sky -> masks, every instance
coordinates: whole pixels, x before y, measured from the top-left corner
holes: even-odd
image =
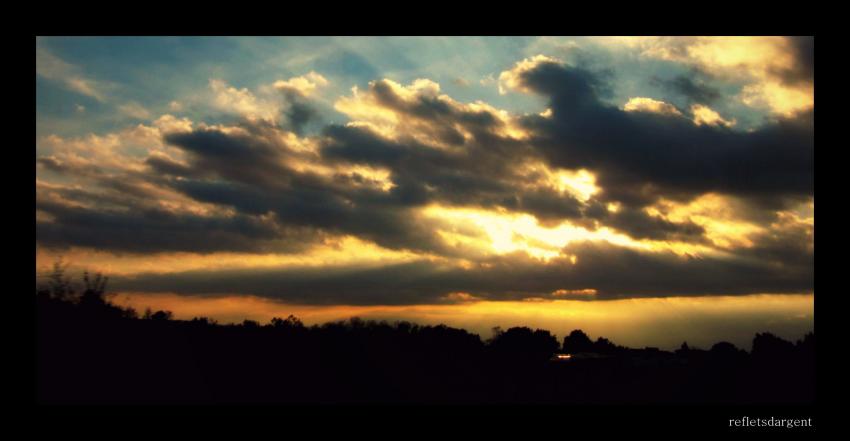
[[[578,327],[622,344],[672,346],[684,339],[704,344],[724,339],[746,347],[755,332],[770,331],[792,339],[813,328],[813,156],[814,70],[812,37],[594,37],[38,37],[36,42],[36,270],[42,276],[60,258],[74,271],[104,272],[117,301],[138,308],[169,308],[179,319],[204,315],[225,321],[264,320],[296,312],[310,324],[356,316],[450,324],[485,334],[494,326],[538,326],[563,335]]]

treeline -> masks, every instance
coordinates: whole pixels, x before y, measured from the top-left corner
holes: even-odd
[[[651,348],[635,349],[620,346],[601,337],[594,341],[578,329],[559,341],[549,331],[524,327],[496,330],[488,341],[466,331],[445,326],[423,326],[403,321],[391,323],[352,319],[307,327],[295,317],[275,318],[268,325],[248,320],[240,324],[221,325],[210,319],[174,320],[168,311],[136,311],[111,304],[104,297],[105,278],[85,276],[85,289],[76,294],[61,277],[37,293],[38,351],[38,400],[48,403],[359,403],[371,402],[450,403],[805,403],[814,400],[814,333],[793,344],[768,333],[756,334],[750,353],[723,341],[704,351],[686,346],[671,352]]]

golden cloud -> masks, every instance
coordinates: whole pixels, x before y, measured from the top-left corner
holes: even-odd
[[[710,73],[730,80],[746,82],[739,99],[748,106],[764,108],[775,114],[789,116],[814,108],[814,86],[812,82],[804,81],[797,84],[787,84],[777,73],[794,69],[799,61],[795,58],[791,41],[787,37],[733,36],[718,37],[595,37],[594,41],[613,47],[625,47],[639,51],[642,56],[691,65]]]
[[[522,83],[521,78],[525,73],[534,70],[539,65],[545,63],[560,63],[561,61],[555,58],[540,54],[522,60],[517,63],[509,70],[501,72],[498,79],[499,89],[499,94],[505,94],[511,90],[517,91],[525,93],[531,93]]]
[[[633,97],[623,106],[623,110],[629,112],[648,112],[669,115],[682,116],[681,112],[674,106],[666,102],[645,97]]]
[[[273,87],[279,90],[293,90],[305,96],[309,96],[313,94],[317,88],[325,86],[329,84],[329,81],[321,75],[313,71],[311,71],[304,75],[291,78],[287,80],[279,80],[273,83]]]
[[[693,115],[693,122],[697,125],[714,125],[728,127],[733,127],[736,123],[736,119],[727,120],[720,116],[720,114],[707,106],[699,104],[695,104],[691,106],[691,111]]]
[[[436,121],[417,114],[415,109],[427,102],[437,102],[446,107],[450,113],[475,115],[480,114],[488,114],[498,122],[494,127],[495,134],[502,137],[520,140],[528,137],[528,133],[520,126],[516,118],[506,111],[492,106],[481,101],[466,103],[459,102],[442,93],[439,83],[426,79],[417,79],[405,86],[389,79],[370,82],[368,90],[362,91],[356,86],[351,89],[352,95],[339,98],[334,105],[335,109],[351,118],[347,125],[357,127],[365,127],[385,138],[396,140],[403,136],[411,137],[424,144],[435,148],[450,149],[456,147],[434,135],[448,129],[456,131],[467,141],[473,137],[468,127],[461,123],[446,118]]]

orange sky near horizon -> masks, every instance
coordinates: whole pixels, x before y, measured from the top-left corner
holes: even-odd
[[[769,294],[738,296],[672,297],[599,300],[473,301],[452,304],[351,306],[347,305],[293,305],[253,296],[226,296],[218,297],[184,296],[172,294],[126,293],[116,295],[112,300],[115,304],[132,307],[141,313],[145,308],[171,310],[177,320],[203,316],[212,318],[222,323],[239,323],[246,319],[267,323],[274,317],[298,316],[307,326],[356,317],[378,320],[405,320],[424,325],[444,324],[469,330],[485,339],[490,338],[492,327],[499,326],[503,329],[518,326],[546,329],[562,338],[574,329],[581,329],[593,338],[605,337],[619,344],[635,347],[652,346],[673,350],[686,340],[691,346],[707,348],[723,339],[748,350],[755,332],[770,332],[793,341],[814,330],[814,294]]]

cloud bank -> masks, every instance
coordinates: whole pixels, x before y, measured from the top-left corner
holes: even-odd
[[[107,134],[37,139],[36,246],[56,255],[88,250],[115,254],[116,261],[147,255],[152,262],[178,252],[199,259],[224,253],[294,257],[285,265],[250,268],[140,271],[113,277],[113,289],[198,295],[247,294],[306,304],[422,304],[475,299],[504,300],[575,297],[587,300],[653,296],[812,292],[813,286],[813,108],[769,109],[758,127],[743,128],[718,105],[740,97],[687,77],[646,81],[681,96],[687,108],[644,95],[617,103],[611,101],[618,75],[540,54],[503,67],[494,85],[503,96],[532,96],[546,103],[537,113],[507,111],[481,100],[465,101],[450,97],[435,80],[419,78],[406,83],[379,77],[336,98],[324,92],[333,86],[330,73],[313,71],[273,81],[252,91],[212,78],[202,85],[211,114],[226,116],[205,120],[167,113],[155,118],[130,107],[143,122]],[[811,40],[789,39],[771,43],[794,63],[750,62],[736,64],[761,82],[799,89],[812,80]],[[639,43],[643,54],[720,75],[732,69],[725,59],[712,58],[706,45],[730,42],[665,40]],[[403,261],[328,261],[299,265],[297,257],[334,247],[350,257],[366,252],[349,238],[385,253],[406,253]],[[44,54],[39,74],[72,68]],[[330,107],[343,122],[328,122],[323,116]],[[179,111],[176,98],[164,102],[164,108]]]

